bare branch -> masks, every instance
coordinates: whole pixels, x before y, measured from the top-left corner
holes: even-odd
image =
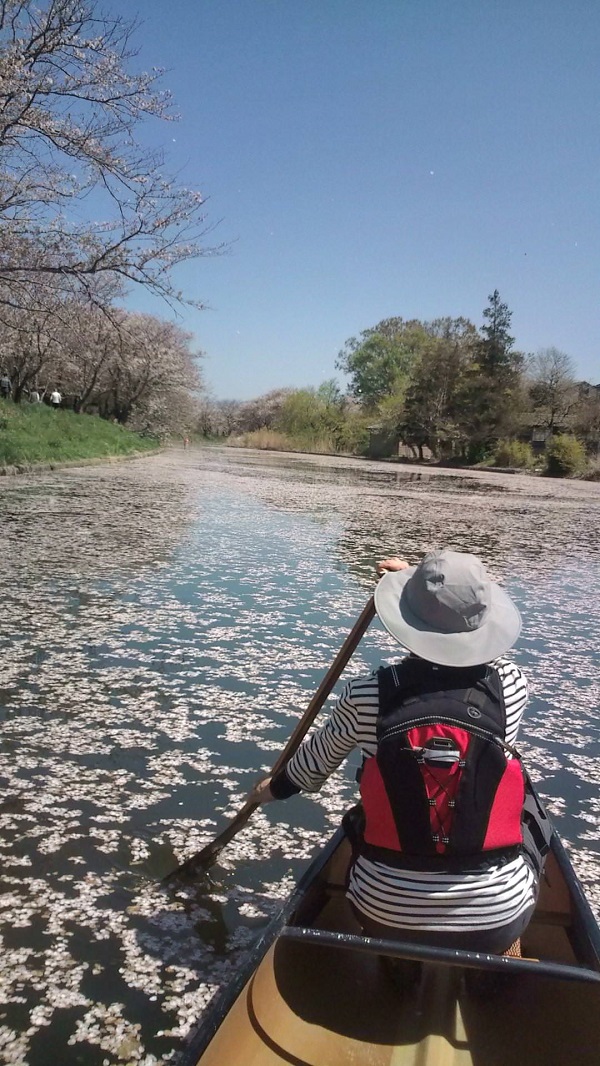
[[[151,289],[172,305],[184,299],[171,282],[174,267],[190,259],[222,252],[223,246],[208,248],[204,242],[211,229],[206,222],[203,196],[180,186],[166,173],[160,153],[142,149],[136,140],[136,129],[143,118],[172,119],[170,95],[158,88],[162,71],[132,72],[136,54],[130,40],[137,27],[120,16],[97,15],[94,0],[48,0],[39,8],[30,0],[3,0],[0,7],[0,297],[15,301],[14,292],[28,275],[60,276],[85,292],[84,278],[107,273]],[[75,222],[69,215],[72,203],[77,202],[79,219],[92,190],[89,218]],[[98,222],[99,202],[104,215]]]

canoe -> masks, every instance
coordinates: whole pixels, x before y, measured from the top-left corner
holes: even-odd
[[[580,1066],[597,1066],[600,1059],[600,931],[559,838],[554,832],[537,908],[522,941],[522,959],[363,937],[346,899],[344,886],[350,855],[349,845],[340,830],[311,866],[252,951],[242,972],[212,1005],[183,1056],[181,1066],[405,1066],[562,1066],[569,1061]]]

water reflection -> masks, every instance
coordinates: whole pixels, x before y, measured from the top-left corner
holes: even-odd
[[[163,1061],[179,1044],[212,992],[234,971],[258,928],[265,924],[324,834],[329,833],[353,794],[352,767],[326,785],[320,797],[295,797],[277,821],[273,810],[259,811],[204,884],[168,894],[152,882],[172,859],[197,851],[238,807],[257,774],[271,764],[372,589],[373,561],[398,550],[413,559],[440,543],[478,552],[517,599],[527,622],[518,655],[535,682],[524,742],[530,762],[592,895],[598,892],[598,721],[597,637],[600,621],[599,525],[600,486],[497,475],[469,476],[315,458],[272,456],[215,449],[166,454],[158,459],[10,480],[0,484],[3,561],[0,702],[2,769],[0,819],[4,877],[0,902],[5,949],[0,968],[6,1003],[0,1046],[4,1061],[44,1066],[48,1061],[102,1063]],[[351,671],[365,670],[397,653],[386,634],[374,625],[357,654]]]

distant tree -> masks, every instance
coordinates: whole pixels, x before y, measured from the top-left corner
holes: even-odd
[[[274,424],[275,428],[301,446],[309,450],[361,453],[366,449],[368,438],[368,418],[359,404],[343,395],[334,379],[330,379],[316,388],[309,387],[290,391],[284,401]]]
[[[213,427],[212,432],[216,432],[220,435],[224,436],[228,436],[234,432],[237,428],[239,423],[241,403],[237,400],[223,400],[213,401],[212,405],[213,413]]]
[[[238,423],[236,429],[240,432],[252,432],[264,428],[273,428],[276,422],[282,407],[287,397],[293,390],[289,388],[280,388],[272,390],[253,399],[241,403],[238,413]]]
[[[292,390],[285,399],[279,412],[275,425],[278,430],[299,441],[314,445],[318,442],[329,445],[334,444],[335,434],[342,420],[340,403],[331,401],[331,391],[328,382],[322,391],[311,387]]]
[[[34,386],[46,383],[52,376],[56,379],[58,357],[62,324],[54,312],[59,305],[51,300],[50,294],[46,293],[47,305],[45,310],[40,309],[30,313],[11,308],[10,317],[10,327],[3,323],[0,327],[1,362],[9,369],[13,388],[12,397],[16,403],[20,403]]]
[[[453,452],[460,439],[460,418],[461,390],[467,373],[473,362],[479,338],[476,327],[466,319],[442,318],[428,324],[429,341],[422,351],[413,369],[405,399],[403,415],[399,428],[404,441],[418,450],[421,458],[426,445],[436,457]]]
[[[330,378],[325,381],[318,387],[317,392],[319,397],[327,407],[343,409],[345,405],[345,398],[340,388],[338,381],[334,378]]]
[[[575,367],[572,359],[565,353],[552,347],[540,351],[529,359],[527,369],[529,384],[529,396],[532,410],[537,421],[553,430],[558,424],[563,426],[578,404],[580,398],[575,379]]]
[[[570,417],[573,429],[578,438],[584,443],[589,453],[598,455],[600,451],[600,387],[585,389],[579,386],[579,400]]]
[[[483,312],[485,323],[481,329],[484,338],[480,343],[480,364],[482,371],[489,374],[493,377],[506,370],[512,371],[520,366],[523,357],[513,354],[515,339],[509,333],[512,317],[512,313],[506,304],[501,301],[497,288],[488,298],[488,305]]]
[[[61,331],[61,368],[60,379],[71,394],[74,409],[79,412],[88,410],[88,406],[96,402],[99,394],[108,389],[108,371],[112,362],[118,358],[128,326],[129,319],[125,311],[113,309],[109,315],[104,309],[80,301],[74,301],[68,319],[63,325]]]
[[[524,357],[521,352],[514,350],[514,339],[509,332],[512,315],[506,304],[501,301],[498,290],[494,290],[483,313],[485,323],[481,329],[482,336],[477,345],[475,360],[464,377],[458,407],[458,421],[463,442],[463,456],[474,462],[490,453],[498,439],[510,439],[519,427],[526,400],[522,376]]]
[[[151,424],[151,413],[167,408],[170,396],[180,398],[183,393],[193,394],[202,390],[202,379],[197,354],[191,347],[191,336],[175,324],[146,314],[124,313],[120,326],[120,344],[106,368],[103,393],[98,397],[102,413],[124,423],[130,422]]]
[[[393,447],[401,436],[404,438],[403,430],[406,405],[407,389],[409,389],[409,382],[405,380],[400,380],[394,390],[383,398],[377,406],[377,411],[373,413],[370,421],[376,423],[384,433]]]
[[[401,318],[390,318],[369,329],[363,331],[358,338],[350,338],[338,355],[336,366],[350,377],[350,393],[366,407],[373,408],[386,396],[398,391],[408,379],[412,367],[426,339],[426,333],[422,323],[416,320],[405,321]]]
[[[207,392],[198,400],[195,423],[192,428],[193,432],[201,436],[208,438],[216,436],[226,435],[221,430],[218,420],[216,401]]]

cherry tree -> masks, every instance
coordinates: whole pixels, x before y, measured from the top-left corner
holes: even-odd
[[[55,382],[60,374],[63,329],[70,310],[62,297],[61,288],[55,277],[46,277],[40,286],[37,297],[32,304],[28,301],[21,307],[0,304],[0,361],[9,372],[13,390],[12,397],[18,404],[34,387],[43,391],[50,378]]]
[[[174,323],[162,320],[150,315],[123,312],[119,326],[119,343],[106,367],[105,392],[97,398],[102,414],[114,417],[120,422],[139,424],[134,417],[138,412],[156,410],[160,402],[163,406],[176,395],[181,406],[181,393],[193,395],[202,391],[203,386],[199,362],[200,354],[192,351],[191,336]]]
[[[288,396],[294,391],[290,388],[278,388],[240,404],[237,414],[237,429],[242,432],[251,432],[263,428],[273,428]]]
[[[83,412],[96,403],[98,395],[106,392],[109,387],[108,368],[120,350],[122,342],[122,331],[126,326],[127,314],[119,309],[99,306],[81,299],[72,302],[69,308],[70,313],[61,330],[61,380],[63,389],[68,395],[71,405],[76,412]]]
[[[142,148],[136,135],[142,121],[173,118],[169,94],[160,89],[161,70],[134,72],[136,52],[131,42],[136,26],[122,17],[100,14],[93,0],[49,0],[37,5],[30,0],[0,0],[0,304],[17,309],[43,308],[47,277],[54,277],[65,300],[84,293],[93,303],[99,297],[93,281],[100,275],[143,285],[172,303],[184,299],[172,280],[173,267],[210,251],[202,244],[208,230],[201,193],[179,186],[166,171],[161,153]]]
[[[97,413],[139,429],[161,433],[187,431],[197,424],[204,387],[199,361],[200,355],[191,347],[191,336],[175,324],[149,315],[135,314],[118,308],[102,309],[80,298],[61,305],[55,312],[12,311],[12,328],[0,328],[0,364],[8,368],[13,386],[13,398],[19,403],[34,387],[46,392],[58,384],[66,405],[80,412]]]

